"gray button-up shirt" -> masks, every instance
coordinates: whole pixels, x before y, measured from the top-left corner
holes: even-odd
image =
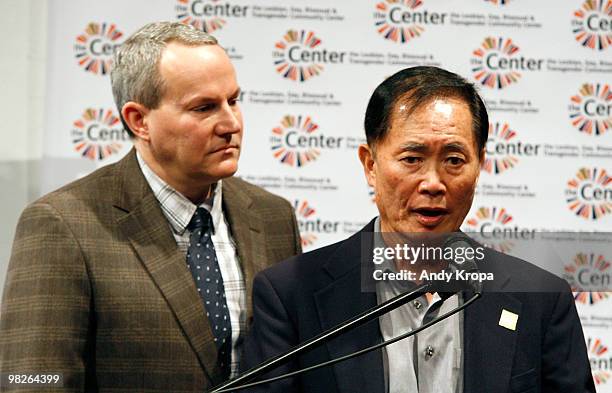
[[[411,337],[399,341],[383,348],[386,392],[391,393],[461,393],[463,389],[462,342],[463,316],[461,312]],[[430,304],[424,295],[415,300],[384,315],[379,318],[379,325],[382,337],[386,341],[412,330],[457,307],[462,300],[456,294],[444,301],[435,292]],[[378,305],[416,286],[413,282],[387,280],[377,282],[376,289]],[[396,272],[395,262],[387,260],[378,267],[384,271]],[[375,247],[384,247],[384,242],[380,236],[375,236]],[[380,233],[380,221],[376,218],[375,231]]]

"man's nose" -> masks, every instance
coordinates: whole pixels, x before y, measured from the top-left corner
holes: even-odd
[[[443,195],[446,191],[446,187],[441,178],[439,173],[439,169],[433,165],[424,168],[425,172],[418,186],[417,192],[427,194],[433,196]]]
[[[233,105],[226,103],[222,107],[219,115],[221,117],[216,127],[217,133],[221,135],[230,134],[236,133],[242,131],[241,113],[240,109],[237,104]]]

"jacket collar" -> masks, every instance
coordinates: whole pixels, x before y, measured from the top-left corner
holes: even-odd
[[[363,229],[343,242],[328,258],[322,267],[330,277],[330,284],[315,293],[314,298],[322,329],[327,330],[377,305],[376,292],[362,292],[362,279],[361,258],[371,258],[372,249],[371,236],[373,228],[373,220]],[[333,366],[338,392],[346,393],[359,391],[376,392],[384,392],[384,375],[382,350],[376,350],[355,358],[338,363]],[[368,323],[330,341],[326,344],[330,359],[339,357],[378,343],[382,340],[377,319]]]
[[[210,327],[205,315],[204,308],[190,273],[185,264],[185,257],[179,250],[168,223],[162,212],[158,202],[145,179],[138,165],[134,148],[128,155],[116,164],[114,173],[116,194],[114,216],[118,226],[131,244],[135,252],[167,303],[195,353],[203,369],[213,383],[218,382],[214,376],[221,375],[216,366],[217,352]]]
[[[254,202],[252,198],[243,190],[239,180],[228,178],[223,180],[223,209],[236,246],[246,287],[247,300],[247,321],[252,315],[252,285],[255,274],[269,266],[268,256],[265,248],[266,241],[262,218],[256,210],[251,208]]]

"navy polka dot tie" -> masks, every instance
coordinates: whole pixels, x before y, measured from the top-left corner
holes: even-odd
[[[223,281],[212,239],[213,230],[212,217],[206,209],[198,207],[187,228],[191,231],[190,242],[187,252],[187,265],[193,276],[198,291],[204,305],[218,351],[218,364],[224,380],[229,378],[231,367],[231,329],[230,316],[226,300]]]

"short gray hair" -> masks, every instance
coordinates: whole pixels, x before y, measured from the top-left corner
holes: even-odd
[[[177,42],[189,46],[212,45],[218,45],[216,38],[191,26],[176,22],[153,22],[142,27],[128,38],[115,53],[111,73],[111,81],[113,96],[126,131],[132,136],[134,135],[127,125],[121,114],[122,107],[130,101],[139,103],[150,109],[154,109],[159,105],[160,99],[163,95],[165,86],[159,71],[159,64],[163,51],[169,42]]]

